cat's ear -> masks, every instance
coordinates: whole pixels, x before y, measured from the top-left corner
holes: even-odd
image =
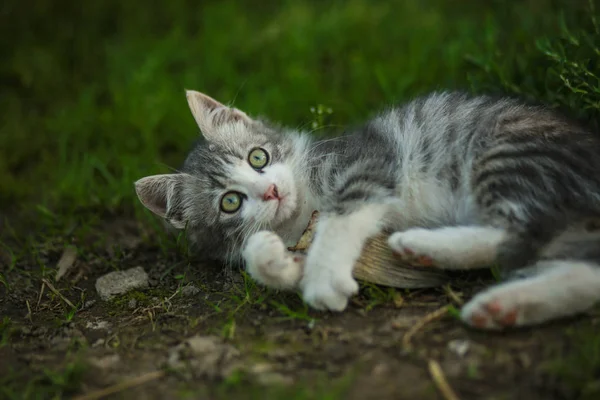
[[[163,174],[144,177],[135,182],[135,190],[139,199],[144,206],[157,215],[165,219],[177,229],[183,229],[185,226],[182,209],[182,186],[188,174]]]
[[[250,117],[240,110],[226,106],[214,99],[202,93],[196,91],[188,90],[186,92],[188,104],[196,122],[205,137],[210,138],[218,135],[219,129],[222,125],[238,122],[250,123],[252,121]]]

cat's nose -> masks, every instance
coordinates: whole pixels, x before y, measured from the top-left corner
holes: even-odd
[[[279,200],[279,196],[277,188],[275,184],[271,184],[268,188],[263,195],[263,199],[264,201],[273,200]]]

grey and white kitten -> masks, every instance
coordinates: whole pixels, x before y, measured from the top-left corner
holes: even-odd
[[[475,97],[460,93],[434,93],[414,100],[403,106],[387,109],[362,126],[351,129],[334,140],[315,141],[310,135],[254,119],[199,92],[187,91],[187,100],[203,137],[188,156],[180,173],[144,177],[134,184],[141,202],[176,228],[187,230],[191,242],[204,254],[227,261],[243,258],[250,274],[261,283],[278,289],[301,290],[305,301],[315,309],[345,310],[349,298],[359,290],[351,272],[366,240],[380,231],[390,231],[389,245],[400,257],[417,264],[455,270],[481,269],[496,264],[513,277],[476,295],[462,310],[462,319],[468,324],[486,330],[535,324],[585,311],[600,300],[600,236],[593,221],[600,215],[600,138],[544,107],[527,105],[510,98]],[[322,212],[314,241],[305,259],[291,254],[285,248],[298,240],[313,210]]]

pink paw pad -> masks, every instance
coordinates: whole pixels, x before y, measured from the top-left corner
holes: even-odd
[[[410,264],[416,266],[428,267],[435,266],[436,264],[432,257],[425,255],[421,255],[417,254],[411,249],[407,247],[403,247],[402,251],[393,250],[393,254],[397,257]]]
[[[475,312],[471,315],[470,320],[471,325],[478,328],[486,328],[495,326],[505,328],[513,327],[517,324],[518,312],[518,308],[508,309],[509,310],[504,309],[499,301],[494,300],[487,303],[477,312]]]

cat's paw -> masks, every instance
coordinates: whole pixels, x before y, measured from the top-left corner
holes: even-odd
[[[297,288],[303,272],[303,256],[293,256],[287,252],[285,245],[278,235],[269,231],[261,231],[252,235],[248,240],[242,254],[246,264],[246,271],[257,281],[269,287],[280,289],[292,289]]]
[[[499,330],[506,329],[534,324],[543,321],[545,317],[544,307],[533,297],[519,291],[509,285],[502,285],[487,290],[477,295],[462,308],[461,313],[461,319],[467,324],[475,328],[490,330]]]
[[[412,265],[427,267],[436,267],[441,264],[436,258],[436,244],[432,239],[430,230],[417,228],[406,231],[393,233],[388,239],[388,244],[395,256]]]
[[[329,265],[325,264],[321,265],[311,265],[311,274],[306,274],[302,282],[303,294],[303,300],[313,308],[319,310],[342,311],[346,308],[350,297],[358,293],[359,288],[358,284],[351,274],[351,268],[349,273],[342,273],[342,270],[337,270]]]

